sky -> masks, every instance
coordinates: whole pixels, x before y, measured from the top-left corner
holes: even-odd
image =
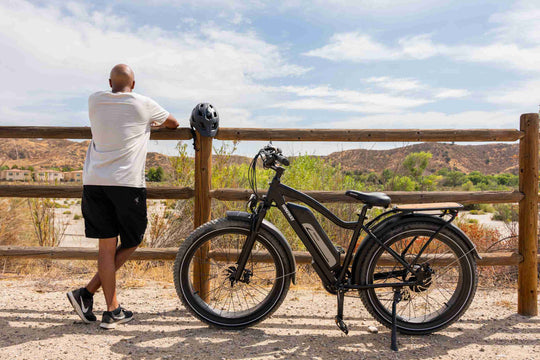
[[[198,102],[210,102],[219,110],[221,127],[370,129],[427,128],[519,128],[519,114],[538,111],[540,78],[540,1],[360,0],[290,0],[286,1],[228,0],[179,0],[59,1],[1,0],[0,8],[0,125],[39,126],[88,126],[87,99],[92,92],[108,89],[108,73],[116,63],[128,63],[135,71],[137,92],[151,97],[176,116],[182,126],[189,126],[190,111]],[[287,154],[324,154],[345,149],[394,147],[406,144],[342,143],[310,143],[275,143]],[[151,141],[150,150],[174,155],[174,141]],[[241,142],[236,153],[252,156],[263,142]]]

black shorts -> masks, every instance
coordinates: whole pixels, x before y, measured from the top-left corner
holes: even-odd
[[[147,225],[146,189],[120,186],[110,186],[84,185],[81,207],[83,216],[85,221],[85,231],[86,237],[93,238],[112,238],[120,235],[121,244],[120,248],[127,248],[136,247],[142,242]]]

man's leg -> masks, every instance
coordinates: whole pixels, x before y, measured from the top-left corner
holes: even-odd
[[[119,305],[116,296],[116,281],[115,274],[116,270],[115,261],[116,254],[117,238],[113,238],[99,239],[98,269],[98,273],[102,286],[107,306],[107,311],[114,311]]]
[[[130,248],[117,248],[115,255],[115,270],[118,270],[126,261],[133,253],[137,247]],[[86,288],[89,292],[93,294],[100,288],[102,284],[99,276],[99,272],[97,272],[87,285]]]

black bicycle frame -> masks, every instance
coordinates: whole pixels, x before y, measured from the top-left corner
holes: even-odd
[[[308,195],[282,184],[279,180],[285,169],[278,167],[272,167],[276,174],[271,182],[267,193],[257,207],[253,215],[250,234],[246,240],[237,262],[237,270],[235,276],[236,282],[240,279],[250,254],[261,224],[268,210],[274,204],[280,210],[313,258],[312,264],[324,285],[331,288],[352,289],[361,289],[415,285],[416,282],[382,283],[376,284],[351,284],[344,281],[353,257],[355,248],[362,230],[377,242],[399,262],[403,265],[408,272],[414,273],[413,265],[408,263],[397,253],[379,239],[370,229],[381,217],[397,211],[390,210],[380,215],[365,225],[366,213],[372,206],[368,204],[364,204],[357,221],[343,221],[323,205]],[[309,206],[341,228],[353,230],[353,234],[343,261],[336,269],[332,269],[326,260],[317,251],[314,242],[295,218],[287,206],[286,198],[299,201]]]

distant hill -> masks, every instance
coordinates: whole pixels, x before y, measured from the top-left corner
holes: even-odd
[[[414,152],[430,152],[433,156],[427,169],[428,172],[435,172],[440,169],[445,168],[456,170],[466,173],[477,170],[485,174],[494,174],[506,172],[517,174],[519,166],[519,144],[505,144],[501,143],[482,145],[460,145],[441,143],[422,143],[403,147],[386,150],[376,150],[358,149],[335,152],[325,157],[333,164],[340,164],[343,170],[353,171],[355,170],[380,172],[386,168],[399,171],[402,163],[406,156]]]
[[[359,149],[335,152],[327,156],[321,156],[334,164],[341,164],[342,170],[367,172],[371,171],[380,172],[386,168],[399,171],[404,158],[412,152],[429,152],[433,154],[427,171],[434,172],[442,168],[447,168],[461,171],[467,173],[476,170],[486,174],[493,174],[505,172],[518,173],[518,144],[459,145],[440,143],[423,143],[389,150],[377,150]],[[66,140],[8,139],[0,139],[0,165],[26,167],[31,165],[36,168],[69,167],[76,169],[82,168],[89,141],[78,142]],[[168,157],[159,153],[149,152],[146,163],[147,168],[161,166],[167,172],[172,170]],[[234,155],[229,158],[229,163],[234,164],[249,163],[250,157]]]
[[[89,143],[89,140],[78,142],[67,140],[58,140],[18,139],[0,139],[0,166],[5,165],[10,167],[14,165],[27,167],[32,165],[36,168],[67,167],[74,169],[82,169]],[[165,171],[173,171],[167,156],[159,153],[150,152],[147,157],[146,166],[151,167],[162,166]]]

